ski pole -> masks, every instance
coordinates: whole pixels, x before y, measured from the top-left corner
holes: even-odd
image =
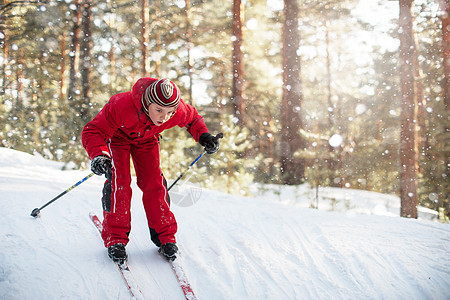
[[[94,173],[91,173],[69,188],[61,193],[57,196],[39,208],[35,208],[31,213],[31,216],[36,217],[37,217],[41,210],[55,201],[73,189],[88,179],[94,175]]]
[[[167,190],[168,192],[192,167],[206,152],[207,151],[203,151],[188,167],[186,171],[179,176],[170,186]],[[223,133],[218,133],[214,138],[215,141],[219,141],[217,140],[223,137]]]
[[[168,191],[183,177],[192,167],[206,152],[207,151],[203,151],[188,167],[186,171],[179,176],[170,186],[167,190]]]

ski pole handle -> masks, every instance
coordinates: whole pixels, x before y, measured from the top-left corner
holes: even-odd
[[[214,141],[216,142],[220,139],[224,137],[222,136],[224,136],[222,132],[221,132],[214,137]]]
[[[94,175],[94,173],[91,173],[69,188],[64,191],[54,198],[39,208],[35,208],[31,213],[31,216],[35,217],[39,214],[41,210],[49,205],[64,195],[69,192],[73,189],[78,186],[85,181]]]

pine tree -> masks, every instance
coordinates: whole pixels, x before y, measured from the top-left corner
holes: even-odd
[[[417,196],[417,171],[418,165],[416,121],[417,119],[417,106],[416,91],[414,79],[414,56],[416,56],[412,25],[412,16],[411,12],[412,6],[412,0],[399,0],[400,12],[399,20],[401,33],[400,34],[400,71],[402,92],[401,131],[400,158],[401,166],[401,216],[408,217],[417,218],[417,207],[418,203]]]
[[[300,75],[300,59],[297,53],[299,46],[298,19],[298,5],[296,0],[285,0],[284,14],[285,18],[283,32],[283,93],[281,105],[280,149],[280,165],[283,183],[288,184],[299,184],[304,180],[305,164],[304,159],[293,157],[296,151],[305,147],[304,142],[298,134],[298,130],[303,128],[301,116],[302,94],[302,89]]]

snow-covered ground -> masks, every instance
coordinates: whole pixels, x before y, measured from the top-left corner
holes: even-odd
[[[450,299],[450,225],[424,220],[405,219],[393,216],[398,209],[395,197],[353,190],[319,189],[319,210],[308,208],[315,193],[307,189],[298,188],[291,190],[269,187],[266,192],[258,192],[254,198],[238,197],[203,189],[195,192],[199,199],[194,205],[172,206],[180,225],[177,237],[180,248],[180,260],[199,299]],[[0,226],[0,299],[130,299],[130,295],[114,265],[107,257],[98,233],[87,216],[92,210],[101,216],[100,194],[103,178],[96,176],[88,180],[43,210],[38,218],[32,218],[30,214],[33,208],[39,207],[88,174],[90,171],[60,171],[60,164],[13,150],[0,148],[0,205],[1,209]],[[145,296],[150,299],[184,299],[170,266],[160,256],[150,240],[140,199],[141,193],[133,182],[133,229],[128,247],[129,263]],[[329,212],[332,207],[341,212]]]
[[[400,198],[394,195],[382,194],[374,192],[344,188],[322,187],[321,186],[312,188],[307,184],[298,186],[256,185],[252,186],[252,194],[259,199],[268,199],[277,200],[282,203],[299,207],[312,208],[316,208],[320,210],[344,212],[348,214],[364,214],[399,217],[400,212]],[[418,210],[419,219],[432,220],[438,221],[438,212],[419,205]]]

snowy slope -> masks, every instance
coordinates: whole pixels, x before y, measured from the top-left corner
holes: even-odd
[[[450,299],[450,225],[427,221],[385,216],[349,214],[308,209],[273,197],[239,198],[215,191],[201,190],[200,200],[193,206],[173,208],[179,223],[178,241],[181,249],[181,261],[199,299]],[[119,273],[107,257],[98,233],[88,218],[89,211],[94,211],[101,216],[100,192],[104,178],[95,176],[43,210],[39,218],[34,219],[29,215],[33,208],[39,207],[88,174],[90,171],[59,171],[60,164],[8,149],[0,148],[0,178],[1,198],[0,237],[2,244],[0,255],[0,299],[131,299]],[[128,247],[129,263],[146,297],[153,299],[183,299],[183,295],[168,264],[157,254],[157,248],[151,245],[140,198],[141,194],[133,182],[133,229]]]

